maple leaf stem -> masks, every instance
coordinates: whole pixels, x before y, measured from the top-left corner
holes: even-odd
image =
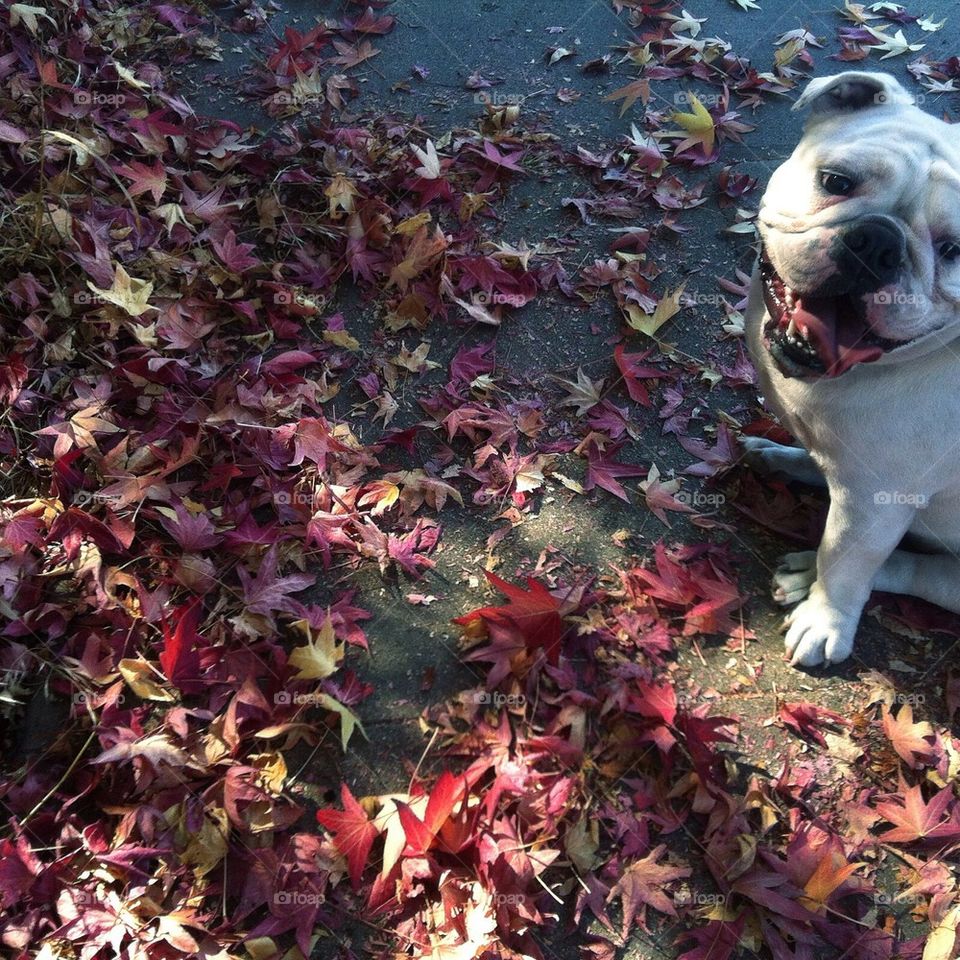
[[[430,740],[422,752],[420,757],[411,775],[408,787],[407,792],[410,793],[417,778],[420,769],[423,763],[434,744],[439,734],[439,727],[434,729]]]
[[[348,515],[355,518],[360,518],[361,514],[357,510],[350,508],[336,492],[328,482],[320,478],[320,482],[325,486],[331,497],[339,506],[341,506]]]
[[[558,904],[562,905],[566,902],[560,897],[545,883],[540,874],[535,874],[534,879],[538,882],[545,892],[549,894]]]

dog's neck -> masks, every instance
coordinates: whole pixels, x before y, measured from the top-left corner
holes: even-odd
[[[887,352],[869,365],[873,366],[887,366],[907,361],[914,361],[955,340],[960,340],[960,324],[950,323],[944,327],[937,329],[915,339],[903,346]]]

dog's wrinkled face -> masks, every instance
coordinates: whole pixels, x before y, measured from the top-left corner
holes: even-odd
[[[763,246],[760,266],[767,317],[763,340],[783,375],[800,377],[838,376],[857,364],[875,361],[934,331],[960,322],[960,138],[957,129],[919,110],[896,80],[886,75],[854,72],[812,82],[796,106],[811,106],[814,113],[795,152],[773,175],[761,204],[759,227]]]

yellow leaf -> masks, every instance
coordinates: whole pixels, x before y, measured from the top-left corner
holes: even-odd
[[[351,335],[345,330],[339,330],[335,331],[325,330],[323,333],[323,339],[327,342],[339,347],[352,351],[358,350],[360,345],[358,340]]]
[[[684,113],[674,112],[671,119],[680,125],[690,136],[676,147],[677,152],[699,143],[703,145],[704,152],[707,156],[713,151],[715,140],[715,128],[713,118],[696,96],[690,93],[688,100],[692,107],[692,113]]]
[[[245,941],[243,946],[248,956],[253,960],[273,960],[278,955],[279,950],[274,940],[268,937],[257,937]]]
[[[148,303],[153,287],[152,282],[130,277],[122,265],[117,264],[113,283],[110,288],[104,289],[98,288],[92,282],[87,281],[88,286],[96,295],[126,311],[130,315],[138,317],[148,310],[157,309]]]
[[[395,228],[396,232],[402,235],[409,235],[414,233],[421,227],[432,221],[432,214],[428,211],[423,211],[415,215],[407,218],[400,222]]]
[[[294,64],[296,79],[290,90],[290,98],[294,104],[299,104],[305,101],[320,99],[324,99],[324,83],[319,73],[318,68],[314,67],[309,74],[302,71]]]
[[[124,326],[141,345],[149,347],[155,347],[158,343],[156,332],[156,323],[143,324],[131,322],[124,322]]]
[[[122,79],[133,87],[142,91],[147,91],[151,89],[149,84],[136,78],[133,72],[115,60],[113,60],[112,64],[118,75]]]
[[[373,823],[384,840],[382,859],[381,876],[387,876],[399,859],[407,842],[406,835],[394,800],[399,800],[407,804],[417,817],[424,818],[428,797],[424,795],[413,797],[406,794],[388,794],[376,798],[380,805],[379,811],[373,819]]]
[[[294,649],[289,658],[289,664],[300,669],[294,679],[325,679],[337,670],[344,655],[344,645],[337,642],[331,621],[328,617],[319,631],[315,631],[306,620],[294,621],[293,626],[305,635],[308,641],[306,645]]]
[[[776,66],[781,67],[786,65],[793,61],[798,54],[804,49],[804,44],[800,39],[794,38],[775,51],[774,56]]]
[[[815,913],[825,909],[830,896],[860,867],[865,865],[861,862],[847,863],[838,863],[834,857],[823,857],[805,885],[804,890],[805,896],[799,898],[799,902]]]
[[[387,480],[379,480],[372,483],[367,492],[358,500],[358,507],[372,506],[371,514],[375,516],[381,515],[398,501],[400,494],[400,488],[398,484]]]
[[[354,212],[354,205],[353,198],[359,194],[352,181],[343,175],[338,173],[333,178],[325,190],[325,194],[329,201],[329,214],[332,219],[339,219],[343,212],[349,214]]]
[[[343,704],[326,694],[317,694],[316,699],[318,705],[338,714],[341,720],[341,737],[342,747],[345,753],[354,729],[358,729],[365,739],[368,739],[363,727],[356,715]]]
[[[960,904],[950,910],[927,938],[922,955],[922,960],[949,960],[953,955],[956,938],[957,927],[960,922]]]
[[[288,774],[288,769],[283,755],[277,751],[253,755],[249,759],[250,765],[259,771],[259,783],[273,795],[278,797],[281,793]]]
[[[78,165],[82,167],[86,166],[90,159],[91,155],[100,156],[101,152],[95,142],[90,142],[59,130],[49,130],[45,133],[51,138],[65,142],[71,146],[76,157]]]
[[[166,203],[156,208],[154,212],[162,218],[168,232],[172,230],[176,225],[181,224],[185,226],[192,231],[193,229],[188,222],[182,209],[177,203]]]
[[[627,322],[631,328],[648,336],[654,337],[658,329],[678,312],[680,308],[680,299],[686,285],[681,283],[681,286],[666,294],[659,302],[653,314],[649,316],[643,313],[637,305],[629,304],[625,308],[627,315]]]
[[[22,20],[24,24],[32,34],[36,35],[38,28],[37,15],[41,16],[48,20],[56,27],[56,21],[47,13],[45,8],[21,3],[12,3],[9,8],[11,27],[15,26]]]
[[[126,682],[137,696],[142,699],[164,702],[170,702],[175,699],[173,695],[162,688],[154,678],[159,676],[152,666],[146,661],[141,659],[124,659],[119,662],[118,669]]]
[[[578,494],[584,495],[585,491],[583,487],[579,482],[560,473],[554,472],[551,477],[567,488]]]
[[[188,829],[182,821],[178,826],[178,831],[190,838],[180,855],[183,862],[192,867],[195,877],[202,877],[217,867],[226,855],[228,848],[229,821],[226,812],[220,807],[211,805],[204,808],[204,814],[199,826]]]
[[[410,282],[417,277],[437,260],[447,247],[447,238],[438,226],[431,238],[428,234],[426,225],[419,228],[411,239],[403,260],[394,266],[387,283],[387,290],[397,285],[405,293]]]

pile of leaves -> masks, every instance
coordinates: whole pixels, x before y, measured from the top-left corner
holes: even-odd
[[[692,358],[660,339],[687,302],[683,287],[659,291],[655,240],[684,231],[680,213],[714,197],[737,210],[734,232],[749,230],[749,213],[736,207],[755,182],[724,168],[713,187],[689,180],[749,129],[728,98],[750,105],[793,88],[809,40],[795,36],[771,72],[759,73],[716,41],[697,41],[698,21],[672,3],[626,4],[638,35],[623,57],[641,76],[610,98],[648,106],[638,127],[612,149],[570,149],[514,111],[487,105],[473,129],[436,132],[420,121],[365,113],[355,73],[396,24],[385,3],[350,3],[346,15],[266,40],[264,10],[250,3],[230,27],[264,36],[264,61],[245,78],[245,93],[280,123],[269,137],[196,113],[169,83],[169,66],[217,52],[194,5],[59,1],[0,10],[0,299],[0,473],[0,733],[6,758],[0,780],[0,940],[11,955],[57,957],[308,956],[321,935],[345,956],[370,949],[445,958],[541,955],[541,929],[595,923],[584,953],[607,957],[622,938],[682,919],[685,957],[718,959],[766,944],[776,957],[838,944],[853,959],[920,955],[874,891],[882,850],[895,855],[915,911],[946,944],[957,924],[955,872],[934,855],[959,839],[955,740],[908,714],[884,687],[844,738],[845,761],[869,769],[876,785],[847,789],[808,759],[787,765],[772,780],[744,774],[735,719],[710,710],[714,695],[677,667],[676,652],[716,634],[738,650],[748,641],[730,550],[712,543],[665,547],[603,579],[544,563],[524,587],[487,575],[510,602],[462,615],[466,660],[482,666],[486,682],[423,717],[447,763],[403,792],[358,798],[334,772],[335,757],[362,736],[361,706],[373,690],[355,668],[373,612],[354,587],[358,570],[416,581],[435,565],[443,511],[457,505],[503,522],[487,543],[491,553],[548,489],[631,498],[621,479],[634,477],[657,523],[681,514],[706,533],[731,529],[682,498],[681,480],[637,459],[628,445],[646,429],[676,435],[689,476],[711,482],[736,462],[733,418],[703,424],[702,383],[747,393],[753,376],[736,341]],[[578,370],[544,383],[497,365],[497,328],[524,326],[527,305],[546,296],[587,311],[608,293],[634,344],[617,342],[601,380]],[[507,242],[501,236],[515,183],[552,165],[576,174],[566,205],[586,223],[621,224],[603,257],[581,268],[569,241]],[[745,478],[742,512],[784,534],[808,539],[817,524],[786,489]],[[691,93],[689,112],[651,106],[651,82],[682,78],[720,90],[709,110]],[[803,703],[785,705],[778,722],[815,743],[833,716]],[[725,282],[724,330],[737,337],[744,278]],[[940,84],[957,74],[949,62],[924,68]]]
[[[830,754],[792,757],[769,777],[759,777],[741,751],[740,722],[713,709],[719,694],[676,665],[675,654],[684,637],[704,633],[737,634],[730,558],[722,548],[703,546],[674,551],[657,548],[654,568],[626,568],[611,585],[527,583],[525,589],[487,575],[509,603],[477,609],[460,618],[471,661],[490,663],[487,685],[430,711],[427,723],[460,773],[444,770],[432,785],[416,779],[409,792],[356,800],[344,786],[342,806],[317,813],[353,887],[339,890],[367,918],[390,917],[388,927],[421,956],[542,957],[537,930],[561,923],[572,930],[594,918],[593,933],[581,941],[581,956],[609,958],[632,936],[656,945],[673,938],[684,960],[724,960],[740,949],[784,958],[828,950],[853,958],[950,957],[958,920],[957,875],[946,854],[960,843],[960,801],[953,786],[960,766],[957,741],[896,704],[894,687],[877,674],[867,707],[851,720],[807,702],[783,703],[777,721],[811,744],[830,745]],[[901,939],[908,911],[930,923],[933,935]],[[876,881],[885,870],[896,875],[896,895]],[[885,786],[894,770],[899,780],[895,793]]]

